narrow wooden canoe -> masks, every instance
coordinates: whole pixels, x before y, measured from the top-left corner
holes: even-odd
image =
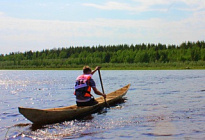
[[[70,120],[78,118],[92,113],[95,112],[101,108],[105,106],[105,102],[103,97],[99,97],[95,99],[99,102],[97,105],[92,106],[78,107],[75,105],[64,107],[58,108],[42,109],[26,108],[20,107],[18,108],[20,113],[26,118],[35,124],[48,124],[65,121],[66,120]],[[108,94],[106,100],[108,104],[113,104],[122,99],[122,98],[127,92],[129,88],[130,84],[129,84],[124,87],[117,90]]]

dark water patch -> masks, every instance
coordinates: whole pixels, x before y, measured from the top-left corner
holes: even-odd
[[[195,95],[193,96],[192,97],[192,98],[201,99],[203,99],[205,96],[201,95]],[[200,101],[199,99],[198,101]],[[190,100],[190,102],[191,102],[191,101]]]
[[[179,136],[184,134],[178,134],[164,133],[143,133],[143,135],[152,136],[157,136],[164,137],[168,137],[166,138],[173,136]]]
[[[158,106],[160,104],[156,103],[146,103],[148,104],[143,104],[143,106]]]
[[[3,112],[2,115],[7,115],[11,113],[5,112]]]
[[[174,91],[169,91],[172,93],[180,93],[180,90],[172,90]]]
[[[7,117],[16,117],[20,115],[21,114],[11,114],[7,115]]]
[[[134,137],[130,136],[126,136],[126,133],[125,136],[121,135],[120,134],[119,138],[126,139],[132,139]]]
[[[11,113],[5,112],[1,114],[0,115],[0,119],[6,119],[11,117],[11,118],[15,117],[14,118],[20,115],[20,114]]]
[[[149,88],[143,88],[140,90],[144,90],[147,91],[152,89]]]
[[[130,88],[129,90],[133,91],[137,90],[137,88]]]
[[[205,108],[188,108],[190,109],[182,110],[176,111],[174,112],[178,114],[191,115],[196,115],[205,114]]]
[[[164,94],[162,95],[166,94],[164,95],[174,94],[174,93],[170,91],[167,91],[159,94]]]

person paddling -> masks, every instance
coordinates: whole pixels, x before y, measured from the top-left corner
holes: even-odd
[[[91,93],[91,87],[95,93],[95,94],[103,96],[105,99],[106,97],[106,95],[100,92],[96,87],[95,81],[92,79],[92,75],[98,70],[100,70],[100,68],[98,65],[93,72],[89,66],[84,66],[83,69],[83,74],[78,76],[76,80],[75,86],[75,90],[74,94],[76,97],[76,102],[77,106],[91,106],[97,104],[98,102],[96,101]]]

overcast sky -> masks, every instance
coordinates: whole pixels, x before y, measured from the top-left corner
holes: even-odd
[[[205,0],[0,0],[0,54],[7,54],[11,52],[23,52],[31,50],[33,51],[63,47],[78,46],[114,45],[121,44],[134,44],[147,43],[180,44],[186,41],[190,41],[205,40]]]

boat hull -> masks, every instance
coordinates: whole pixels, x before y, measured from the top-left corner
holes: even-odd
[[[40,109],[28,108],[20,107],[18,108],[20,113],[26,118],[35,124],[48,124],[70,120],[82,117],[95,112],[101,109],[105,106],[105,102],[103,97],[96,98],[97,102],[98,100],[98,104],[92,106],[78,107],[75,105],[70,106],[66,107],[56,108],[44,109]],[[110,103],[110,105],[115,103],[122,99],[122,98],[126,93],[129,88],[130,84],[128,84],[128,85],[115,91],[108,94],[106,100],[109,105]]]

